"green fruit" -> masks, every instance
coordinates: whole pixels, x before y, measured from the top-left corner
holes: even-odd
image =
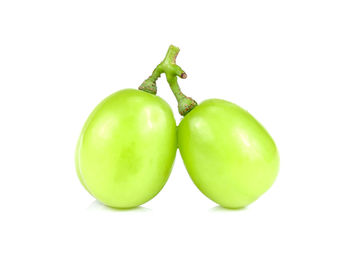
[[[159,97],[139,90],[127,89],[113,94],[101,102],[90,115],[84,126],[79,139],[76,151],[76,167],[79,179],[85,188],[98,200],[108,206],[119,208],[129,208],[138,206],[152,199],[164,186],[170,174],[175,157],[177,145],[176,140],[176,126],[173,114],[168,104]]]
[[[182,93],[178,84],[177,77],[185,79],[187,75],[175,62],[180,49],[171,45],[168,50],[166,57],[156,68],[149,79],[153,82],[161,73],[165,73],[169,85],[177,100],[179,113],[184,116],[178,128],[178,144],[180,152],[188,172],[196,186],[209,198],[224,207],[231,208],[241,208],[253,202],[266,191],[273,183],[277,175],[279,167],[279,156],[275,143],[263,126],[252,117],[249,113],[238,106],[224,100],[214,99],[208,100],[199,105],[196,101]]]
[[[210,99],[197,106],[183,118],[178,128],[178,141],[180,152],[187,170],[194,183],[202,193],[215,202],[226,208],[241,208],[253,202],[266,191],[273,183],[277,175],[279,167],[279,156],[275,143],[263,126],[246,111],[234,104],[227,101],[216,99]]]

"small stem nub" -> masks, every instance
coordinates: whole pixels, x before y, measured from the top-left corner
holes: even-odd
[[[180,114],[184,116],[192,110],[196,105],[197,107],[197,102],[191,98],[183,94],[179,86],[177,80],[177,76],[183,79],[187,79],[187,75],[176,63],[176,58],[180,50],[178,47],[171,45],[168,50],[166,56],[163,61],[159,64],[153,72],[151,76],[142,83],[139,89],[147,92],[152,94],[156,94],[157,90],[156,81],[162,73],[166,74],[167,81],[172,91],[178,102],[178,109]]]
[[[156,95],[157,91],[156,80],[160,77],[160,73],[158,73],[157,68],[153,71],[153,72],[151,76],[146,79],[139,87],[138,89],[149,93],[152,94]]]

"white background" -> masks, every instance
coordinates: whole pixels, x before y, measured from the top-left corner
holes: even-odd
[[[349,1],[296,0],[292,1],[78,1],[5,1],[0,1],[0,212],[0,259],[275,259],[349,259],[350,140],[349,114],[350,110],[350,10]],[[92,109],[107,95],[124,88],[137,88],[163,58],[170,43],[182,48],[176,62],[188,73],[188,79],[179,81],[183,91],[200,102],[209,98],[221,98],[234,102],[251,112],[266,128],[274,138],[280,151],[281,165],[279,176],[273,187],[257,201],[244,210],[232,211],[222,209],[202,195],[192,183],[178,153],[172,174],[163,190],[152,200],[141,207],[130,211],[112,210],[97,203],[79,183],[74,166],[74,149],[83,124]],[[175,100],[163,76],[158,82],[159,95],[171,105],[179,123]]]

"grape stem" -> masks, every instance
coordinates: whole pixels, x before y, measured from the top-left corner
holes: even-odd
[[[154,70],[151,76],[142,83],[139,89],[155,95],[157,91],[156,82],[162,73],[166,74],[167,81],[173,93],[177,100],[179,113],[184,116],[192,110],[196,105],[197,107],[197,102],[191,98],[183,94],[179,86],[177,80],[177,76],[183,79],[187,79],[187,75],[176,63],[176,58],[180,50],[179,48],[172,45],[171,44],[164,59]]]

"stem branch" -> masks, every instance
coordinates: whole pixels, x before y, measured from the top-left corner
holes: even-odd
[[[143,82],[139,88],[139,89],[147,92],[152,94],[156,94],[157,90],[156,81],[162,73],[166,74],[167,81],[172,91],[178,102],[178,109],[180,114],[184,116],[192,110],[197,104],[192,98],[188,97],[182,93],[177,81],[177,76],[183,79],[187,79],[187,75],[176,63],[176,58],[180,50],[179,48],[172,45],[171,44],[164,59],[155,69],[150,77]]]

